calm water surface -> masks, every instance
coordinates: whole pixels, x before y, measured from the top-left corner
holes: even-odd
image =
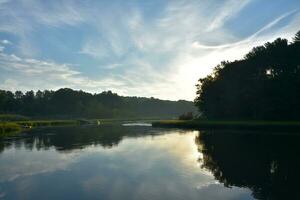
[[[90,126],[72,127],[59,127],[33,130],[20,136],[0,139],[0,199],[138,199],[156,200],[154,199],[184,199],[221,200],[232,199],[297,199],[299,182],[300,158],[299,136],[295,134],[284,134],[246,133],[223,131],[185,131],[173,129],[159,129],[141,125],[133,126],[126,124],[126,126],[119,125],[94,127]]]

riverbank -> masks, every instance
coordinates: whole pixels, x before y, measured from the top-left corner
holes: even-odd
[[[186,129],[235,129],[256,130],[264,130],[268,129],[273,130],[300,130],[300,121],[227,121],[207,120],[159,120],[161,121],[156,121],[152,122],[152,126],[155,127],[181,128]]]
[[[121,118],[101,119],[85,119],[63,120],[19,120],[19,121],[15,119],[19,119],[17,118],[13,115],[12,115],[7,118],[11,120],[12,121],[0,120],[0,136],[11,134],[16,134],[22,131],[23,131],[37,127],[59,126],[76,125],[93,125],[116,124],[129,123],[127,122],[138,121],[148,122],[150,123],[155,120],[159,120],[156,118],[129,118],[125,119]],[[6,118],[8,117],[4,118],[2,119],[8,119]]]
[[[15,123],[11,122],[1,122],[0,125],[0,136],[3,135],[10,134],[14,134],[20,132],[22,130],[21,126]]]
[[[24,130],[27,130],[36,127],[55,126],[74,125],[79,125],[81,122],[78,120],[28,120],[26,121],[20,121],[6,122],[4,121],[0,122],[0,135],[15,134]]]

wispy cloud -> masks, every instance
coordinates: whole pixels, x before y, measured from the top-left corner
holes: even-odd
[[[123,95],[153,96],[165,99],[193,99],[195,95],[195,85],[199,77],[203,77],[212,71],[212,68],[222,60],[231,60],[240,58],[255,45],[260,45],[277,37],[286,37],[290,39],[299,27],[300,19],[298,10],[284,11],[262,26],[258,26],[249,31],[243,37],[236,33],[234,27],[228,28],[227,24],[233,21],[242,21],[239,17],[249,6],[260,2],[253,0],[236,1],[232,0],[218,1],[179,0],[160,2],[148,1],[136,2],[115,0],[111,1],[81,1],[73,0],[44,2],[44,1],[25,0],[20,2],[8,1],[0,1],[0,33],[7,33],[18,39],[14,40],[0,37],[0,69],[2,73],[0,81],[0,87],[7,89],[55,89],[61,87],[68,87],[87,90],[93,92],[110,89]],[[17,50],[11,54],[12,48]],[[259,13],[263,15],[269,13]]]
[[[37,90],[38,89],[56,89],[60,87],[71,87],[79,89],[83,87],[89,90],[94,90],[98,87],[105,89],[110,86],[120,86],[117,82],[112,81],[109,79],[103,79],[102,81],[98,81],[90,79],[85,76],[83,76],[81,72],[71,69],[73,66],[69,64],[59,64],[54,62],[32,59],[26,59],[19,57],[14,54],[10,55],[0,52],[0,69],[5,73],[7,73],[11,76],[1,77],[4,82],[0,83],[0,87],[4,89],[16,90],[20,89],[24,90],[30,88]],[[9,84],[13,83],[13,85]]]
[[[240,40],[240,41],[228,44],[217,45],[215,46],[203,45],[196,41],[192,44],[192,47],[196,48],[205,49],[220,49],[236,47],[240,45],[252,43],[256,41],[256,42],[261,43],[268,41],[266,40],[271,40],[277,37],[284,37],[290,39],[290,33],[293,33],[298,30],[296,26],[292,27],[288,28],[290,29],[285,28],[284,31],[288,34],[286,35],[285,35],[279,31],[283,29],[280,29],[274,32],[274,31],[270,33],[269,30],[270,29],[286,18],[291,16],[292,15],[299,13],[299,9],[294,10],[286,13],[282,15],[270,22],[260,29],[253,34],[244,39]],[[296,14],[296,16],[294,19],[298,18]]]
[[[225,1],[225,3],[220,3],[220,4],[216,10],[215,8],[215,15],[212,21],[208,27],[207,26],[207,31],[212,31],[223,26],[226,21],[230,19],[235,17],[245,6],[251,2],[251,0],[235,1],[237,0],[227,0],[229,1]]]
[[[59,2],[53,1],[27,0],[16,1],[12,0],[8,1],[9,0],[0,3],[0,32],[10,33],[15,35],[19,37],[19,53],[20,53],[26,56],[34,56],[39,53],[33,42],[35,38],[31,37],[33,33],[41,28],[50,27],[61,27],[66,25],[70,26],[74,26],[79,24],[84,20],[80,13],[80,6],[72,1],[63,1]]]

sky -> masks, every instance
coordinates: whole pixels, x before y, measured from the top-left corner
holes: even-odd
[[[255,46],[261,45],[279,37],[286,38],[291,41],[296,32],[300,30],[300,0],[141,0],[53,0],[49,1],[39,0],[0,0],[0,89],[13,91],[42,90],[49,89],[54,90],[64,87],[96,93],[109,90],[125,96],[139,96],[173,100],[193,100],[196,95],[196,87],[197,81],[211,73],[214,67],[222,61],[232,61],[236,59],[240,59]]]

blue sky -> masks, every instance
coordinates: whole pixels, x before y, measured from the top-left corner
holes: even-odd
[[[169,0],[67,0],[63,1],[25,0],[0,0],[0,89],[13,90],[32,90],[57,89],[63,87],[68,87],[96,93],[106,90],[111,90],[121,95],[154,97],[175,100],[182,99],[193,100],[195,96],[195,85],[198,79],[209,74],[216,65],[222,61],[239,59],[253,47],[280,37],[291,39],[300,28],[300,0]]]

